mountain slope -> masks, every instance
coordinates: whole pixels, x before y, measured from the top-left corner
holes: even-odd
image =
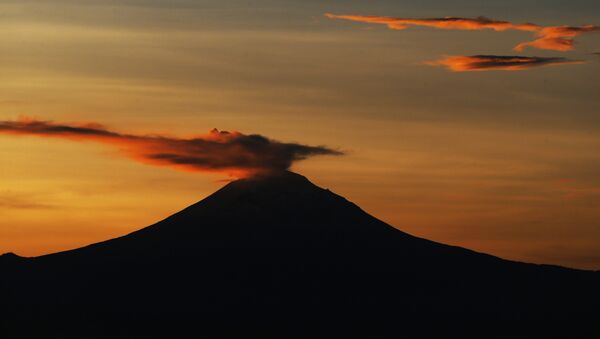
[[[276,176],[235,181],[203,200],[160,222],[125,236],[78,249],[30,259],[10,257],[0,263],[2,290],[6,291],[4,325],[20,334],[23,329],[15,326],[24,322],[37,324],[32,332],[60,333],[62,337],[76,337],[81,334],[131,337],[136,334],[148,337],[191,331],[196,337],[328,337],[349,336],[372,337],[464,337],[469,336],[542,338],[571,336],[592,337],[599,333],[593,321],[599,301],[598,273],[513,262],[461,248],[440,244],[406,234],[372,217],[342,197],[314,185],[300,175],[286,172]]]

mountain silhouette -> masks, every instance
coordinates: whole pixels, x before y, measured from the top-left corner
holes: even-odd
[[[11,338],[145,338],[153,337],[222,338],[329,338],[336,337],[383,338],[599,338],[600,334],[597,318],[600,302],[600,273],[546,265],[538,265],[510,261],[458,247],[441,244],[407,234],[371,216],[341,196],[313,184],[303,176],[288,171],[271,176],[233,181],[203,200],[157,223],[122,237],[63,252],[32,258],[8,254],[0,256],[0,285],[1,291],[0,332],[9,333]]]

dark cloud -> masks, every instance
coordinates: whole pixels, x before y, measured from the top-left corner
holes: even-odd
[[[558,57],[536,57],[514,56],[479,55],[473,56],[450,56],[436,61],[428,62],[425,64],[436,66],[445,66],[450,70],[456,72],[479,71],[492,71],[496,70],[509,71],[513,71],[524,70],[535,67],[556,65],[577,64],[585,62],[580,60],[574,60]]]
[[[288,169],[294,162],[318,155],[342,155],[342,152],[323,146],[312,146],[295,143],[285,143],[270,139],[261,135],[246,135],[239,132],[218,131],[214,129],[207,134],[191,138],[178,138],[155,135],[137,135],[118,133],[98,124],[58,124],[53,122],[30,119],[21,119],[16,121],[0,121],[0,133],[15,135],[32,135],[36,136],[67,139],[77,141],[90,141],[112,145],[131,158],[146,164],[169,167],[185,171],[200,172],[224,172],[236,177],[260,175]]]

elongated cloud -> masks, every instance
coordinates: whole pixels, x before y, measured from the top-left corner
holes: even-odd
[[[577,26],[552,26],[546,27],[530,23],[515,24],[507,21],[499,21],[483,17],[471,18],[452,17],[419,19],[409,18],[399,18],[384,16],[342,15],[338,15],[326,13],[325,16],[332,19],[340,19],[360,22],[386,25],[389,29],[398,30],[403,30],[411,26],[422,26],[448,30],[483,30],[488,29],[500,32],[510,30],[533,32],[539,37],[535,40],[518,44],[514,49],[518,51],[521,51],[528,47],[550,50],[563,51],[574,50],[574,38],[585,33],[600,31],[600,26],[591,25]]]
[[[575,45],[574,37],[587,33],[600,31],[600,26],[588,25],[583,26],[562,26],[546,27],[540,30],[537,34],[540,37],[534,41],[521,43],[515,47],[515,51],[522,51],[528,47],[532,47],[540,49],[563,51],[569,51],[574,49],[574,43]]]
[[[514,56],[479,55],[473,56],[450,56],[443,59],[426,63],[426,64],[436,66],[444,66],[454,72],[481,71],[515,71],[524,70],[535,67],[556,65],[575,64],[583,63],[583,61],[556,57],[536,57]]]
[[[515,24],[505,21],[500,21],[489,19],[484,17],[472,18],[451,17],[437,18],[416,19],[408,18],[399,18],[383,16],[344,15],[337,15],[326,12],[325,16],[332,19],[340,19],[368,23],[382,24],[387,25],[388,28],[396,30],[403,30],[411,26],[423,26],[451,30],[478,30],[491,29],[497,31],[515,30],[535,32],[539,30],[540,26],[528,23],[520,24]]]
[[[0,192],[0,209],[50,209],[54,207],[52,206],[37,202],[35,198],[26,194],[22,194],[9,192]]]
[[[294,162],[318,155],[341,155],[341,152],[322,146],[311,146],[294,143],[284,143],[259,135],[246,135],[239,132],[227,132],[214,129],[207,134],[188,139],[154,135],[138,135],[118,133],[96,123],[80,124],[58,124],[53,122],[30,119],[22,119],[14,121],[0,121],[0,133],[15,135],[30,135],[42,137],[66,139],[76,141],[89,141],[101,143],[116,147],[125,155],[133,159],[146,164],[169,167],[180,170],[198,172],[224,172],[235,177],[245,177],[255,175],[263,175],[288,169]]]

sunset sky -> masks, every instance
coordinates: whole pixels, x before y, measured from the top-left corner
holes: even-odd
[[[600,269],[600,26],[600,1],[516,0],[331,1],[325,0],[190,1],[125,0],[115,1],[56,1],[0,0],[0,251],[33,256],[77,247],[128,233],[159,220],[207,196],[233,177],[287,166],[352,201],[375,216],[413,235],[517,260]]]

